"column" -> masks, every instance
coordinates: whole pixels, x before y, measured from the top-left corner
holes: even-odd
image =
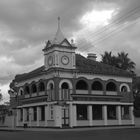
[[[131,106],[129,107],[129,111],[131,122],[131,124],[135,124],[134,119],[133,108],[134,110],[133,106]]]
[[[25,120],[26,116],[26,109],[25,108],[21,108],[23,109],[23,118],[22,116],[23,120],[23,125],[24,125],[26,118]]]
[[[16,126],[19,126],[20,114],[20,109],[17,109],[17,111],[16,115],[17,113],[16,118]]]
[[[77,109],[76,105],[73,105],[73,126],[77,126]]]
[[[103,113],[104,125],[107,125],[107,105],[104,105],[103,108]]]
[[[70,123],[70,127],[73,127],[74,126],[74,122],[73,109],[73,104],[71,102],[69,105],[69,113]]]
[[[29,108],[29,126],[31,127],[32,118],[33,114],[33,109],[31,108]]]
[[[88,108],[88,114],[89,126],[90,126],[94,125],[92,123],[92,105],[89,105]]]
[[[46,104],[45,109],[45,126],[47,126],[47,123],[49,111],[48,108],[49,108]]]
[[[122,124],[121,115],[121,106],[118,105],[117,108],[117,114],[118,124],[121,125]]]
[[[37,126],[39,126],[40,116],[40,108],[41,107],[37,106]]]
[[[58,127],[62,127],[62,112],[61,114],[62,110],[62,107],[58,105],[57,105],[53,107],[55,108],[54,109],[55,113],[54,111],[55,115],[54,113],[55,122],[55,126]]]

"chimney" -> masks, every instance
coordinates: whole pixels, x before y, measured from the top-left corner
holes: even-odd
[[[92,53],[88,53],[87,59],[88,57],[88,59],[96,61],[97,56],[95,55],[97,54]]]

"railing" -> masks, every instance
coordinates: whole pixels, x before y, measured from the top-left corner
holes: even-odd
[[[92,90],[91,93],[91,94],[96,95],[103,95],[103,91],[96,90]]]
[[[117,92],[115,91],[106,91],[106,95],[117,95]]]
[[[88,90],[77,90],[76,88],[76,94],[88,94]]]
[[[52,101],[55,100],[55,94],[54,90],[47,90],[48,100],[48,101]]]
[[[47,90],[48,100],[49,101],[57,101],[55,100],[64,101],[71,100],[71,95],[69,95],[73,92],[72,91],[71,89],[59,89],[58,93],[57,91],[56,94],[55,94],[54,90]]]
[[[73,90],[67,89],[60,89],[59,92],[59,100],[63,101],[70,100],[71,100],[71,95],[70,95],[72,91]]]

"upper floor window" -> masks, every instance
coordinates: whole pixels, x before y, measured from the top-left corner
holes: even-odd
[[[126,86],[122,86],[121,88],[121,92],[127,92],[128,90]]]
[[[117,91],[117,88],[115,83],[111,82],[109,82],[108,84],[107,82],[106,90],[109,91]]]
[[[103,87],[101,82],[97,81],[95,81],[92,85],[92,90],[99,90],[99,91],[103,90]]]
[[[65,82],[64,82],[61,87],[63,89],[69,89],[69,87],[67,83]]]
[[[33,84],[31,88],[32,88],[32,93],[36,93],[37,92],[37,88],[35,84]]]
[[[25,94],[30,94],[30,91],[29,86],[26,86],[25,89]]]
[[[45,91],[45,84],[42,82],[40,82],[39,85],[39,91]]]
[[[88,85],[87,84],[84,80],[79,80],[81,81],[78,81],[76,85],[76,89],[81,90],[87,90],[88,89]]]

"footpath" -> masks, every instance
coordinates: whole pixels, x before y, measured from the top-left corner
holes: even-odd
[[[61,131],[59,132],[64,131],[83,131],[98,130],[113,129],[140,129],[140,126],[109,126],[105,127],[89,127],[75,128],[19,128],[5,127],[0,127],[0,131],[8,131],[12,132],[19,131],[59,131],[57,132]]]

